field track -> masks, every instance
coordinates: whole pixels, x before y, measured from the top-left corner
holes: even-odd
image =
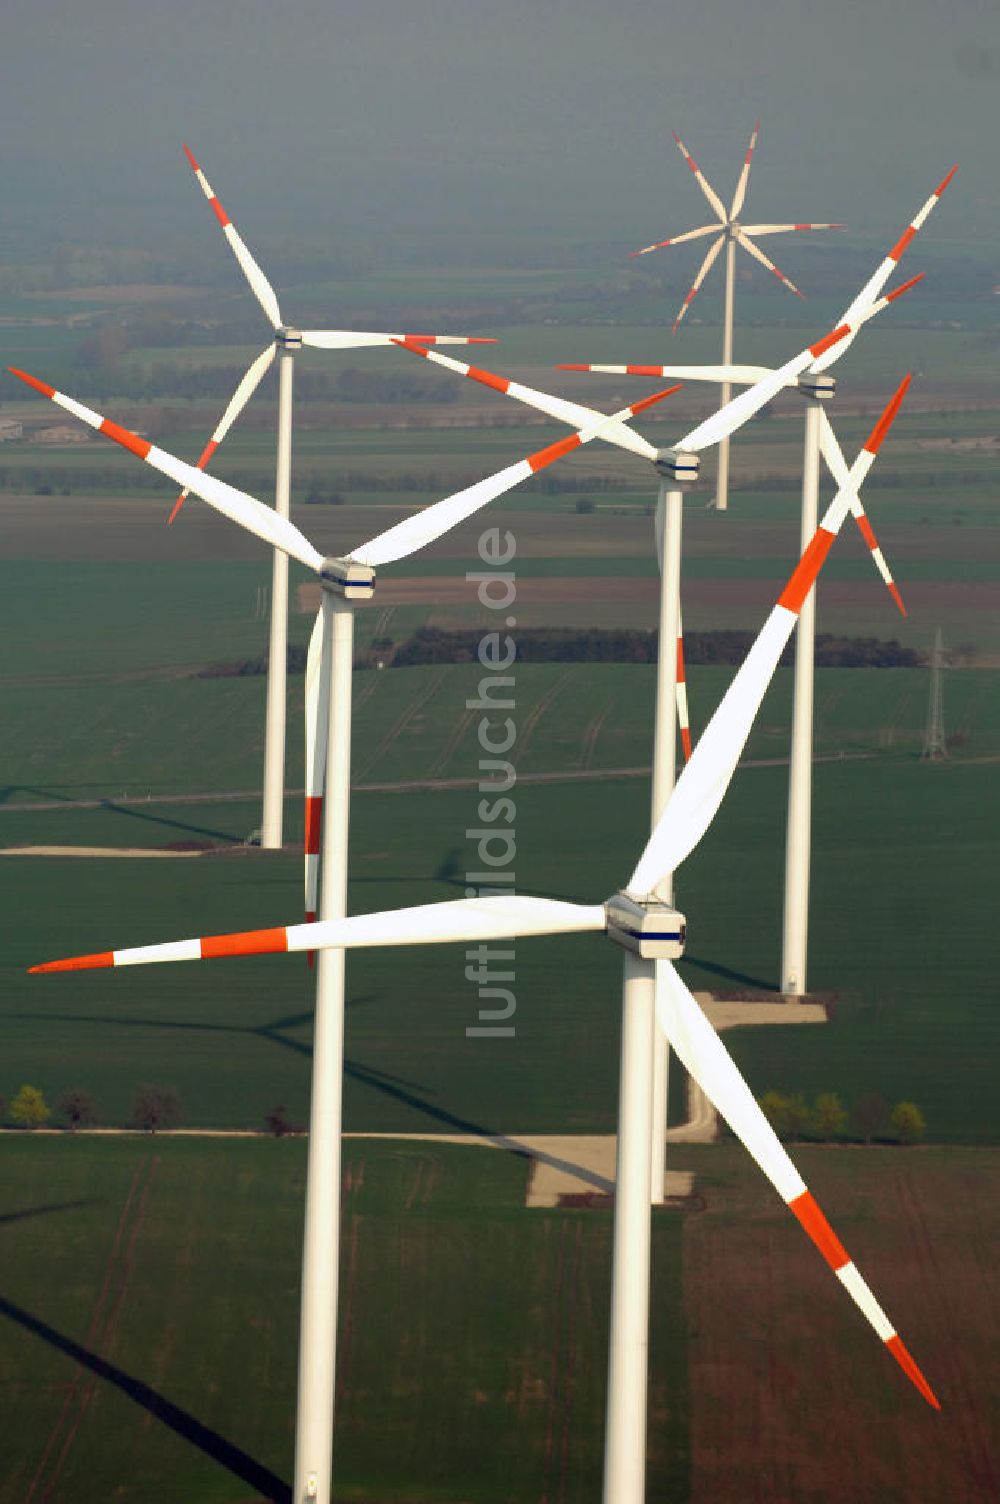
[[[151,1154],[137,1164],[117,1224],[102,1283],[84,1339],[85,1349],[106,1362],[113,1356],[116,1334],[129,1286],[136,1240],[142,1225],[150,1191],[159,1163],[159,1157]],[[77,1368],[40,1456],[37,1467],[24,1496],[25,1504],[46,1504],[59,1497],[57,1490],[69,1454],[99,1390],[99,1376],[92,1370]]]
[[[158,795],[152,799],[145,795],[124,796],[114,799],[90,799],[37,801],[0,805],[0,815],[63,810],[93,810],[117,806],[175,805],[256,801],[260,799],[260,790],[227,790],[225,791]],[[546,784],[649,777],[650,765],[617,768],[583,768],[518,773],[518,784]],[[359,793],[375,793],[476,788],[480,781],[478,777],[456,777],[357,782],[352,782],[352,791]],[[814,763],[869,760],[876,755],[871,751],[824,753],[813,758]],[[739,767],[778,767],[787,765],[788,757],[747,759],[740,762]],[[286,798],[304,798],[304,789],[286,788]],[[57,848],[35,848],[31,854],[57,854]],[[12,854],[25,848],[0,849],[0,854]],[[64,854],[72,854],[75,848],[66,848]],[[173,852],[172,856],[193,854]],[[995,761],[993,757],[975,761]]]

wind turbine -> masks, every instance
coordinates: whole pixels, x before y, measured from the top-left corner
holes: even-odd
[[[642,1504],[645,1488],[647,1359],[650,1234],[651,1053],[655,1015],[682,1061],[766,1175],[901,1368],[930,1406],[941,1408],[935,1394],[770,1127],[738,1069],[672,964],[685,950],[686,922],[667,898],[671,875],[707,832],[731,780],[758,709],[805,600],[850,507],[850,497],[869,468],[902,400],[905,381],[886,409],[850,472],[850,489],[838,493],[696,747],[627,884],[603,903],[583,904],[523,896],[481,897],[350,917],[323,917],[319,922],[121,949],[45,963],[30,970],[48,972],[319,949],[322,959],[352,949],[446,942],[466,944],[517,937],[602,932],[623,950],[622,1029],[604,1495],[605,1504]],[[297,1464],[295,1497],[330,1501],[329,1477],[302,1480]]]
[[[738,244],[799,298],[803,296],[800,290],[756,245],[753,238],[780,233],[845,228],[840,224],[824,223],[764,224],[742,225],[738,217],[744,204],[751,165],[760,127],[756,121],[729,211],[705,177],[676,132],[672,132],[675,142],[714,213],[718,216],[717,221],[629,253],[636,257],[673,245],[715,234],[717,238],[711,244],[674,321],[672,332],[676,331],[724,245],[726,251],[723,363],[732,363],[735,249]],[[723,441],[719,449],[715,506],[719,511],[727,508],[729,456],[728,441]],[[724,383],[721,396],[724,405],[729,399],[731,387]]]
[[[674,784],[676,765],[676,719],[684,730],[687,717],[686,690],[682,675],[683,653],[681,642],[680,577],[683,486],[695,478],[696,472],[672,472],[656,459],[659,487],[656,508],[656,542],[661,581],[659,604],[659,643],[652,766],[651,827],[659,820]],[[837,328],[777,371],[760,368],[754,385],[713,418],[681,439],[676,452],[696,450],[718,440],[724,426],[716,421],[749,397],[753,398],[727,433],[751,416],[785,385],[794,383],[805,368],[812,368],[843,343],[850,343],[861,324],[873,317],[919,281],[916,277],[882,298],[879,294],[890,273],[871,279],[845,313]],[[595,421],[594,411],[432,351],[411,341],[404,345],[414,353],[567,422]],[[658,1036],[653,1052],[654,1094],[654,1133],[650,1193],[655,1205],[664,1200],[665,1144],[670,1053],[665,1038]],[[609,428],[602,436],[609,442],[640,452],[633,444],[624,445],[620,434]],[[857,497],[850,504],[861,525],[864,514]],[[596,370],[601,367],[572,365],[559,369]],[[676,655],[667,645],[678,642]]]
[[[307,923],[317,918],[323,821],[323,798],[326,775],[327,722],[330,715],[330,678],[325,659],[326,649],[322,605],[310,637],[305,674],[305,759],[305,917]],[[534,471],[587,441],[613,430],[623,444],[645,454],[656,455],[655,447],[627,426],[627,419],[680,390],[676,384],[611,416],[587,409],[588,416],[576,434],[545,449],[520,463]],[[469,514],[467,510],[433,531],[426,530],[435,520],[436,507],[432,507],[399,527],[419,526],[424,530],[407,554],[427,545]],[[436,504],[443,509],[457,498]],[[530,472],[510,482],[515,485]],[[487,496],[475,506],[482,505],[492,497]]]
[[[326,922],[343,916],[346,910],[350,776],[354,604],[372,599],[376,567],[403,558],[430,543],[495,498],[609,427],[621,428],[637,445],[647,443],[625,427],[625,421],[677,389],[653,395],[613,415],[597,414],[597,422],[406,519],[342,557],[324,558],[294,524],[251,496],[183,462],[34,377],[12,368],[13,374],[150,465],[190,489],[224,515],[316,573],[322,589],[321,605],[311,642],[307,704],[307,755],[310,759],[306,816],[306,902],[315,914],[320,828],[322,824],[321,918]],[[342,949],[322,951],[317,973],[303,1261],[295,1478],[295,1499],[330,1499],[339,1244],[341,1098],[343,1069],[344,962]]]
[[[801,614],[796,643],[793,720],[790,767],[781,976],[782,993],[801,996],[806,989],[810,847],[812,738],[815,624],[815,596],[810,596]],[[842,486],[846,467],[836,436],[822,406],[834,396],[836,382],[827,372],[853,342],[853,334],[822,353],[787,386],[797,385],[806,400],[801,526],[801,545],[804,549],[814,529],[817,516],[820,456],[824,459],[837,487]],[[725,365],[719,366],[634,366],[593,365],[561,367],[567,369],[715,382],[727,393],[731,384],[757,384],[770,369],[758,365]],[[954,165],[911,221],[843,315],[844,322],[852,322],[876,300],[905,251],[939,201],[958,169]],[[901,612],[906,615],[900,595],[859,501],[853,512],[874,562]],[[895,291],[894,297],[919,280],[919,276]]]
[[[208,200],[248,284],[273,330],[273,339],[249,366],[197,463],[198,470],[205,467],[260,384],[276,356],[280,354],[275,509],[282,517],[289,517],[292,431],[292,391],[295,353],[304,346],[325,349],[343,349],[392,344],[397,335],[343,330],[299,330],[284,323],[276,292],[234,226],[188,146],[182,147],[202,190]],[[284,781],[288,572],[287,557],[277,548],[273,556],[265,734],[264,782],[261,845],[272,850],[282,846]],[[464,336],[422,335],[410,337],[445,344],[495,343],[492,339]],[[184,486],[167,521],[172,524],[191,487]]]

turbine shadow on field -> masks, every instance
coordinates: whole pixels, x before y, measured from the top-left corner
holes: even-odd
[[[519,1158],[542,1163],[571,1174],[605,1194],[614,1193],[614,1182],[585,1166],[520,1142],[517,1138],[462,1117],[445,1108],[434,1105],[417,1096],[396,1078],[353,1061],[345,1060],[345,1074],[360,1083],[371,1087],[444,1125],[453,1132],[477,1138]]]
[[[100,800],[99,805],[100,809],[144,822],[177,830],[188,834],[202,836],[234,845],[243,845],[242,841],[231,833],[178,820],[146,812],[135,807],[110,800]]]
[[[18,1211],[0,1213],[0,1225],[11,1223],[52,1213],[78,1209],[82,1207],[100,1204],[98,1198],[83,1198],[78,1200],[52,1203],[37,1207],[28,1208]]]
[[[766,980],[699,957],[686,952],[684,958],[685,962],[697,967],[701,970],[730,982],[769,991],[778,991],[778,984],[774,979]]]
[[[38,1317],[0,1296],[0,1314],[64,1354],[105,1382],[111,1384],[164,1425],[274,1504],[291,1504],[292,1492],[290,1486],[240,1448],[158,1393],[143,1381],[131,1375],[57,1330]]]
[[[310,1009],[281,1017],[269,1023],[257,1025],[239,1025],[199,1020],[173,1020],[156,1018],[100,1016],[77,1013],[70,1015],[46,1014],[46,1018],[53,1022],[78,1024],[82,1023],[117,1027],[142,1028],[171,1031],[184,1031],[250,1035],[284,1047],[307,1058],[312,1058],[312,1047],[310,1043],[290,1037],[284,1031],[310,1024],[314,1011]],[[375,1001],[376,994],[361,994],[346,1000],[345,1007],[348,1011]],[[10,1017],[28,1017],[36,1015],[11,1014]]]
[[[469,853],[462,857],[463,848],[455,846],[449,849],[432,875],[433,880],[449,887],[459,889],[462,897],[467,896],[468,884],[464,864],[469,860]],[[553,890],[534,885],[530,889],[533,896],[568,902],[580,902],[579,893],[565,890]],[[509,888],[498,886],[494,891],[501,893],[510,892]],[[491,890],[485,887],[478,890],[483,895]]]
[[[30,794],[41,800],[63,803],[69,803],[73,802],[70,795],[49,789],[26,785],[8,785],[0,787],[0,805],[5,805],[9,803],[12,797],[18,794]]]

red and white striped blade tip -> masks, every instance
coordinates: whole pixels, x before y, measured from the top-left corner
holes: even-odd
[[[895,419],[912,380],[912,373],[906,373],[895,393],[876,424],[863,447],[873,454],[877,454],[888,431]],[[857,519],[858,526],[871,551],[881,553],[876,538],[866,515],[862,513]],[[904,617],[908,614],[897,586],[891,578],[885,578],[886,585],[899,610]]]
[[[887,294],[885,294],[885,299],[886,303],[891,303],[909,291],[925,278],[926,273],[920,272]]]
[[[912,380],[912,373],[907,373],[903,379],[870,433],[863,447],[873,455],[877,454],[898,413]]]
[[[287,929],[283,927],[203,937],[197,940],[170,944],[169,949],[176,952],[168,958],[174,960],[203,960],[238,956],[283,953],[288,950]],[[29,968],[29,974],[112,968],[119,964],[116,958],[120,952],[110,951],[72,957],[44,963]],[[148,949],[159,951],[166,947],[153,946]],[[134,958],[136,949],[124,952]],[[178,949],[184,950],[182,955],[175,954]],[[162,954],[149,959],[163,959]]]
[[[858,1272],[847,1251],[811,1192],[806,1191],[786,1203],[807,1235],[832,1269],[845,1284],[844,1275]],[[891,1336],[883,1336],[884,1345],[929,1405],[940,1411],[941,1405],[929,1382],[897,1333],[893,1331]]]
[[[56,389],[18,368],[9,366],[7,371],[51,400],[55,397]]]
[[[604,424],[597,422],[585,429],[579,430],[562,439],[558,440],[527,457],[526,462],[535,473],[590,440],[585,436],[595,437],[601,433],[602,428],[611,428],[616,415],[610,414]],[[680,383],[641,399],[623,412],[618,418],[636,415],[680,390]]]
[[[433,334],[418,334],[410,333],[405,335],[404,339],[420,343],[433,344],[439,340],[440,336]],[[478,344],[492,344],[500,342],[497,337],[487,337],[463,336],[462,342],[469,345]]]
[[[633,404],[626,410],[633,415],[637,415],[650,406],[663,400],[667,397],[676,393],[682,389],[682,383],[676,383]]]
[[[206,445],[200,457],[196,463],[196,468],[203,470],[219,446],[216,441],[210,440]],[[172,525],[183,505],[189,493],[187,489],[182,490],[174,504],[173,508],[167,519],[167,526]]]
[[[463,366],[464,374],[496,390],[506,393],[513,380],[488,371],[483,368]],[[623,411],[635,415],[647,407],[680,390],[682,384],[677,383],[646,398]],[[430,350],[410,336],[395,339],[391,342],[400,347],[428,358]],[[591,427],[599,424],[600,418],[595,411],[593,424],[579,432],[589,432]],[[610,421],[615,415],[609,414],[605,416]],[[549,453],[548,448],[543,453]]]
[[[145,459],[153,447],[152,443],[110,419],[104,418],[100,424],[91,424],[95,431],[114,441],[140,458]],[[51,400],[65,406],[67,401],[59,401],[66,395],[49,385],[15,367],[8,367],[9,372]],[[80,416],[82,404],[74,404],[74,408]],[[100,414],[91,414],[96,418]]]

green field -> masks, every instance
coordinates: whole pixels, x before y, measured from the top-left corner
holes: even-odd
[[[927,1412],[743,1153],[734,1147],[685,1149],[682,1162],[697,1173],[698,1201],[654,1217],[648,1493],[672,1500],[737,1498],[751,1475],[776,1498],[842,1498],[846,1468],[853,1500],[952,1504],[957,1479],[969,1504],[988,1504],[996,1474],[996,1274],[985,1252],[996,1232],[997,1153],[983,1150],[797,1150],[799,1164],[941,1397],[942,1416]],[[0,1387],[6,1417],[0,1501],[116,1498],[125,1504],[289,1499],[304,1145],[298,1141],[3,1137]],[[345,1158],[335,1480],[338,1498],[502,1503],[527,1498],[593,1499],[600,1485],[611,1222],[607,1210],[526,1210],[526,1161],[494,1150],[350,1141]]]
[[[115,634],[110,602],[105,623],[94,613],[74,644],[64,650],[55,634],[26,645],[26,662],[66,671],[32,683],[26,671],[4,690],[5,717],[0,736],[4,782],[0,790],[0,845],[13,844],[10,823],[19,805],[53,801],[253,792],[259,786],[265,686],[264,676],[196,678],[197,654],[222,661],[264,651],[262,622],[226,618],[221,600],[219,629],[209,643],[181,623],[174,632],[163,612],[161,634],[152,640],[136,635],[122,645],[128,671],[99,677],[81,670],[100,653],[102,633]],[[513,757],[519,774],[638,769],[649,766],[655,672],[646,664],[517,664],[513,694],[519,734]],[[476,779],[480,756],[475,709],[482,672],[473,664],[443,664],[392,670],[358,669],[354,681],[354,780],[357,785],[426,779]],[[925,729],[929,676],[925,669],[821,669],[816,680],[815,748],[818,757],[857,756],[912,759],[920,754]],[[992,670],[955,669],[945,679],[946,730],[953,739],[952,757],[962,763],[1000,755],[1000,681]],[[750,739],[746,756],[751,761],[787,758],[792,688],[791,670],[779,670]],[[729,668],[693,665],[688,672],[691,715],[696,734],[709,718],[732,676]],[[303,675],[289,677],[288,722],[289,787],[302,788]],[[166,654],[179,638],[193,655],[184,677],[141,670],[144,657]],[[390,620],[389,629],[406,635],[408,607]],[[296,807],[290,817],[289,838],[301,838],[301,814]],[[309,619],[293,619],[293,639],[304,643]],[[248,598],[234,585],[233,600]]]
[[[302,1141],[35,1140],[0,1138],[4,1288],[0,1308],[0,1388],[6,1417],[0,1500],[113,1497],[127,1504],[290,1499],[301,1207],[306,1153]],[[335,1483],[339,1499],[431,1501],[473,1497],[487,1504],[550,1496],[584,1504],[600,1487],[610,1271],[610,1215],[584,1211],[524,1211],[526,1162],[494,1151],[368,1142],[350,1144],[346,1155]],[[664,1213],[656,1218],[653,1258],[659,1293],[652,1309],[650,1486],[662,1497],[683,1498],[687,1488],[687,1406],[680,1287],[680,1218]]]
[[[921,1103],[934,1141],[996,1142],[997,1129],[991,1061],[997,1035],[988,977],[992,942],[988,913],[996,877],[996,848],[982,817],[995,783],[995,762],[931,764],[890,758],[817,765],[810,983],[839,996],[833,1021],[822,1030],[749,1030],[728,1037],[755,1090],[836,1090],[847,1101],[866,1091]],[[22,967],[51,956],[297,920],[301,904],[301,859],[252,853],[177,861],[5,858],[0,869],[9,927],[4,935],[5,1094],[27,1079],[54,1097],[75,1083],[92,1089],[112,1122],[125,1119],[133,1087],[149,1078],[178,1086],[190,1124],[254,1126],[277,1101],[306,1116],[311,977],[295,957],[47,977],[24,977]],[[347,1120],[352,1127],[384,1130],[464,1127],[545,1131],[611,1131],[615,1116],[618,956],[597,938],[518,943],[516,1038],[468,1040],[479,1006],[459,948],[351,955],[349,968]],[[777,968],[786,769],[764,765],[740,773],[713,829],[681,873],[678,896],[691,922],[686,974],[694,987],[774,986]],[[648,815],[644,779],[523,787],[517,791],[517,881],[520,889],[591,901],[613,891],[632,868]],[[473,789],[356,796],[352,821],[352,910],[457,896],[477,858],[466,832],[477,818]],[[115,845],[243,837],[257,809],[234,803],[0,815],[13,840]]]
[[[996,1106],[993,908],[1000,872],[992,820],[1000,755],[996,298],[946,298],[947,265],[934,259],[924,287],[865,331],[841,364],[833,420],[850,461],[905,369],[917,377],[864,501],[911,612],[897,616],[849,523],[820,588],[819,630],[895,638],[926,651],[939,625],[964,664],[945,675],[946,763],[920,761],[929,687],[926,670],[822,670],[817,677],[809,984],[832,1002],[824,1027],[734,1029],[725,1038],[753,1089],[919,1102],[931,1148],[796,1148],[793,1155],[946,1403],[930,1420],[733,1140],[675,1154],[698,1177],[693,1204],[654,1217],[649,1498],[986,1504],[997,1497],[995,1275]],[[200,668],[259,656],[266,647],[266,552],[196,500],[166,529],[174,487],[104,441],[46,444],[40,432],[65,417],[2,375],[2,417],[24,420],[25,436],[0,445],[0,692],[0,846],[139,848],[148,857],[0,855],[0,1097],[33,1082],[52,1106],[69,1086],[91,1091],[105,1123],[125,1124],[140,1083],[175,1086],[185,1127],[258,1130],[272,1107],[307,1122],[314,980],[301,956],[28,977],[27,966],[57,956],[300,919],[302,801],[288,797],[284,853],[244,846],[258,822],[264,678],[197,678]],[[3,1504],[288,1500],[305,1151],[302,1140],[1,1134]],[[335,1487],[352,1504],[572,1504],[597,1497],[602,1461],[611,1220],[607,1210],[525,1210],[526,1161],[487,1149],[351,1141],[346,1158]],[[615,948],[583,936],[517,943],[514,1037],[470,1038],[481,1004],[461,947],[351,953],[347,969],[345,1128],[368,1133],[614,1132],[621,977]],[[350,912],[461,896],[477,859],[475,666],[373,669],[373,639],[401,644],[422,624],[496,626],[462,577],[475,567],[479,517],[421,556],[384,571],[374,607],[357,613]],[[543,266],[408,267],[392,260],[319,279],[326,246],[281,283],[283,303],[305,322],[464,328],[501,335],[476,361],[611,412],[659,383],[554,372],[556,362],[717,361],[717,299],[698,309],[675,341],[662,322],[674,292],[612,248],[564,268],[565,248],[537,247]],[[636,665],[522,664],[516,669],[517,890],[593,902],[624,884],[647,834],[653,670]],[[295,503],[316,487],[342,504],[296,506],[296,521],[330,555],[563,435],[494,394],[392,350],[302,357],[301,376],[353,367],[423,385],[379,400],[296,400]],[[185,393],[186,374],[248,362],[265,338],[251,299],[220,276],[210,291],[81,289],[0,300],[5,357],[193,460],[227,399]],[[657,594],[650,519],[657,481],[644,462],[593,443],[491,508],[488,522],[517,534],[518,626],[654,626]],[[688,983],[721,992],[777,986],[791,672],[780,670],[714,828],[678,874],[677,899],[689,918]],[[802,406],[790,392],[734,441],[730,515],[710,511],[714,458],[684,507],[684,612],[687,629],[757,628],[797,553]],[[741,301],[738,358],[777,364],[831,325],[847,297],[819,296],[791,309],[755,291]],[[273,486],[273,384],[217,456],[219,475],[268,499]],[[654,443],[670,443],[714,407],[714,389],[691,385],[641,421]],[[690,668],[689,691],[696,736],[724,691],[731,670]],[[188,322],[188,344],[144,342],[132,319],[175,311]],[[302,784],[302,677],[289,690],[288,788]],[[94,365],[83,340],[124,317],[131,330],[124,357]],[[292,642],[304,644],[312,623],[293,568]],[[192,843],[219,848],[190,860],[153,854]],[[670,1115],[684,1115],[683,1083],[675,1070]]]

